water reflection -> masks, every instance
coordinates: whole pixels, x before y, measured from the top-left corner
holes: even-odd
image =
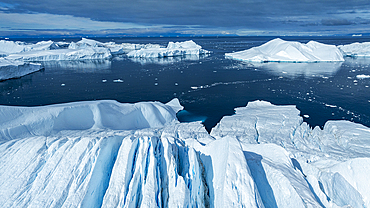
[[[369,67],[370,65],[370,57],[346,57],[344,63],[348,65],[348,66],[355,67]]]
[[[71,70],[76,71],[80,73],[105,73],[110,71],[111,69],[111,60],[81,60],[77,61],[52,61],[42,62],[42,63],[46,70]]]
[[[194,54],[190,54],[192,55],[177,56],[173,57],[155,58],[129,58],[130,60],[134,62],[139,63],[142,65],[151,64],[158,64],[163,65],[170,64],[182,61],[197,61],[206,57],[210,55],[208,54],[204,54],[200,55]]]
[[[278,76],[282,76],[292,78],[300,77],[301,76],[308,77],[319,76],[324,77],[322,76],[328,77],[333,76],[340,68],[344,62],[329,62],[307,63],[293,63],[269,62],[267,63],[251,63],[252,66],[262,70],[268,71],[268,72]]]

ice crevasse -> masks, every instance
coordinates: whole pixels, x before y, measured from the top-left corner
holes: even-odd
[[[181,207],[366,207],[370,207],[370,182],[366,179],[370,169],[370,128],[347,121],[331,121],[326,123],[324,129],[316,128],[312,129],[302,120],[295,106],[278,106],[262,101],[251,102],[245,107],[237,108],[235,115],[225,116],[209,134],[200,122],[181,123],[176,120],[176,113],[183,108],[176,98],[168,103],[146,102],[131,104],[119,103],[115,101],[94,101],[71,103],[39,107],[22,107],[0,106],[0,207]]]

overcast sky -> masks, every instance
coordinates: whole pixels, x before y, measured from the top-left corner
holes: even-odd
[[[123,33],[131,35],[149,34],[153,33],[165,35],[174,33],[181,34],[210,35],[232,34],[237,35],[315,35],[350,34],[370,33],[370,5],[369,0],[226,0],[102,0],[0,0],[0,34],[17,34],[23,33],[28,34],[62,34],[66,35],[78,33],[85,34],[118,34]]]

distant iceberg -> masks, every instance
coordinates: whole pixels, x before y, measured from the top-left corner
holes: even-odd
[[[208,133],[200,122],[180,123],[176,118],[176,113],[183,109],[177,98],[168,103],[146,102],[127,104],[107,100],[79,102],[37,107],[22,107],[0,106],[0,206],[5,207],[197,207],[213,207],[217,208],[230,207],[282,207],[286,208],[321,207],[370,207],[370,196],[368,174],[370,170],[370,128],[348,121],[328,121],[323,129],[316,127],[312,129],[303,119],[295,106],[277,106],[265,101],[256,101],[248,103],[246,107],[235,108],[235,115],[225,117]]]
[[[187,41],[181,42],[169,42],[166,48],[145,48],[138,50],[129,52],[127,55],[128,57],[137,58],[155,58],[172,57],[176,56],[193,55],[198,55],[210,53],[209,51],[202,49],[202,47],[191,40]]]
[[[28,74],[41,70],[43,68],[41,64],[37,63],[26,63],[22,61],[17,61],[9,60],[2,58],[0,58],[0,81],[8,79],[17,78],[21,77]]]
[[[89,47],[103,47],[109,49],[112,55],[116,55],[125,54],[131,51],[135,50],[153,48],[160,48],[161,46],[157,44],[141,44],[125,43],[117,44],[114,42],[110,42],[104,43],[94,40],[85,38],[81,38],[83,39],[75,43],[73,41],[69,46],[70,49],[84,48]]]
[[[341,45],[337,46],[342,52],[344,56],[357,57],[370,57],[370,42],[365,42],[361,43],[355,42],[357,43],[354,43],[346,45]]]
[[[59,47],[52,41],[42,41],[35,44],[28,44],[24,42],[16,41],[15,43],[14,41],[0,40],[0,54],[1,56],[5,56],[9,54],[25,52],[30,51],[34,51],[47,50],[56,49]]]
[[[311,41],[306,44],[294,41],[285,41],[279,38],[276,38],[260,46],[251,48],[247,50],[231,53],[226,53],[225,57],[242,61],[259,62],[325,62],[344,61],[343,56],[339,49],[336,46],[319,43],[315,41]]]

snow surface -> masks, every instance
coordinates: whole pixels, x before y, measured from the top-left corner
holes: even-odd
[[[209,135],[200,122],[178,123],[175,113],[183,108],[176,99],[166,104],[155,102],[144,102],[133,104],[124,104],[113,101],[97,101],[70,103],[39,107],[20,107],[0,106],[0,207],[295,207],[370,207],[370,183],[368,176],[370,169],[370,128],[347,121],[328,121],[322,130],[318,127],[310,128],[303,120],[295,106],[276,106],[264,101],[249,102],[246,107],[236,108],[235,115],[224,117]]]
[[[344,56],[357,57],[369,57],[370,55],[370,42],[365,42],[361,43],[355,42],[357,43],[354,43],[346,45],[342,45],[336,46],[340,49]]]
[[[0,58],[0,81],[8,79],[17,78],[21,77],[25,75],[29,74],[42,69],[43,68],[41,64],[37,63],[26,63],[22,61],[15,61],[9,60],[2,58]]]
[[[276,38],[260,46],[251,48],[247,50],[231,53],[226,53],[225,57],[242,61],[259,62],[325,62],[344,61],[343,56],[339,49],[336,46],[332,45],[323,44],[315,41],[311,41],[306,44],[294,41],[285,41],[279,38]]]
[[[138,50],[129,52],[127,55],[128,57],[137,58],[156,58],[171,57],[175,56],[194,55],[198,55],[210,53],[209,51],[202,49],[202,47],[191,40],[187,41],[181,42],[169,42],[166,48],[145,48]]]

